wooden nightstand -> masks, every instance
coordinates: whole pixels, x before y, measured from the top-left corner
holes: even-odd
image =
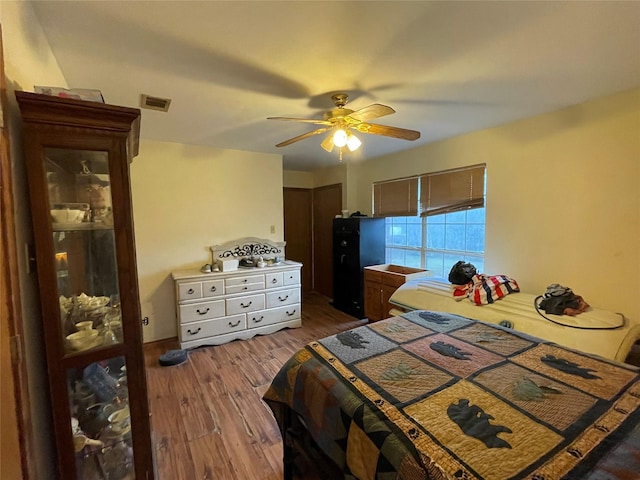
[[[390,264],[369,266],[364,268],[364,293],[365,315],[372,323],[389,317],[390,306],[389,299],[396,289],[407,281],[418,278],[430,276],[432,273],[427,270]]]

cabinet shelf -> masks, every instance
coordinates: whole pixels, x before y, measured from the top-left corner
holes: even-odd
[[[112,358],[124,355],[126,347],[121,344],[116,345],[101,346],[84,351],[70,351],[64,355],[61,361],[63,368],[77,368],[90,363],[98,362],[106,358]]]
[[[82,223],[52,223],[52,230],[55,232],[69,232],[76,231],[99,230],[112,230],[114,229],[113,225],[109,225],[100,223],[90,222],[84,222]]]

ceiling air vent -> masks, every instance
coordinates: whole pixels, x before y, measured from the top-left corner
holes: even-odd
[[[141,107],[143,108],[161,111],[167,112],[169,108],[171,101],[170,99],[166,99],[147,95],[145,94],[141,94]]]

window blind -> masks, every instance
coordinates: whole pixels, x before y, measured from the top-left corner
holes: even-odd
[[[427,174],[420,176],[420,216],[428,216],[457,211],[484,206],[484,188],[485,164]]]
[[[400,179],[381,182],[377,182],[373,184],[373,216],[378,217],[401,216],[418,216],[418,177],[411,178]]]

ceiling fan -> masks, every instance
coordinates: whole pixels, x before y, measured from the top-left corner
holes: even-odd
[[[273,120],[293,121],[323,125],[314,130],[281,142],[275,147],[283,147],[307,138],[325,133],[330,132],[321,143],[322,148],[330,153],[336,145],[340,150],[340,159],[342,159],[342,148],[346,146],[350,151],[354,151],[361,146],[361,141],[353,134],[352,130],[362,133],[379,135],[412,141],[420,138],[420,132],[396,127],[369,123],[369,120],[396,113],[391,107],[379,104],[373,104],[355,111],[344,107],[348,100],[348,93],[336,93],[330,97],[336,107],[324,113],[322,120],[307,119],[284,117],[267,117]]]

